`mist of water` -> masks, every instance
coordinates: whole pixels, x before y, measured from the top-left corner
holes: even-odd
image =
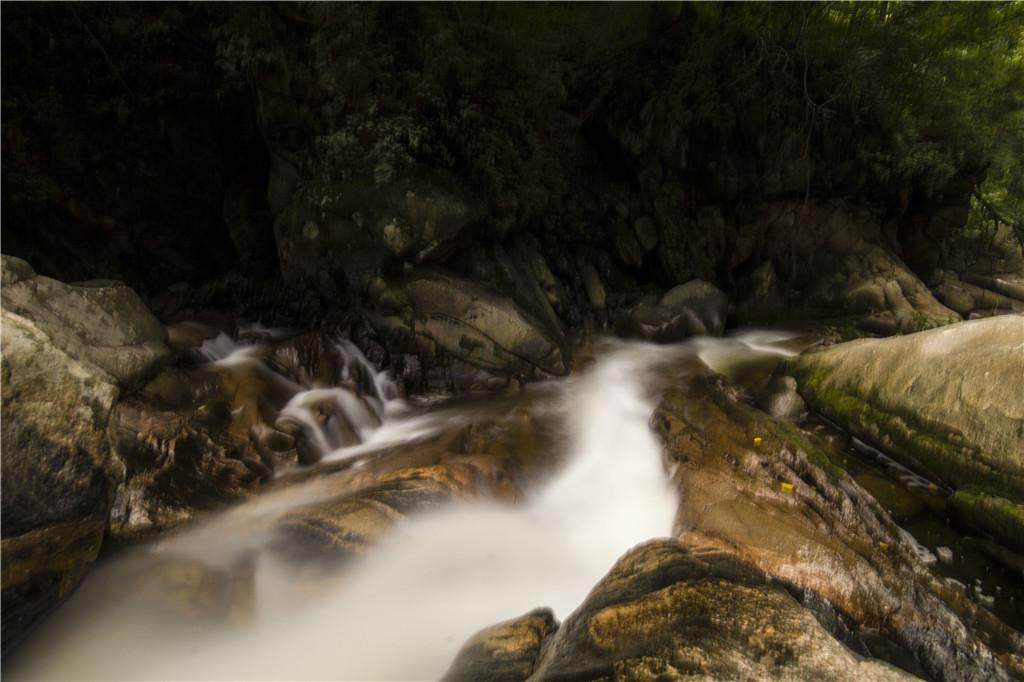
[[[299,504],[308,504],[327,494],[323,481],[315,480],[263,496],[92,573],[79,592],[24,648],[6,674],[25,679],[437,679],[445,672],[462,643],[481,628],[541,606],[551,606],[560,619],[569,614],[623,553],[639,542],[670,534],[677,501],[662,462],[661,448],[648,425],[657,397],[647,384],[659,367],[709,348],[711,341],[668,347],[634,343],[611,346],[586,373],[560,382],[534,408],[558,415],[566,436],[567,464],[525,503],[513,507],[495,502],[464,503],[404,520],[364,558],[336,576],[306,575],[265,552],[267,522]],[[222,569],[228,574],[249,574],[253,615],[236,624],[181,617],[166,606],[175,589],[173,581],[156,601],[134,591],[131,577],[183,558]],[[442,417],[432,414],[391,417],[379,430],[386,442],[429,433],[459,417],[450,411]],[[734,352],[750,353],[749,344],[724,340]],[[206,579],[199,570],[186,593],[195,595],[194,582]],[[385,388],[379,388],[381,401],[390,400]]]

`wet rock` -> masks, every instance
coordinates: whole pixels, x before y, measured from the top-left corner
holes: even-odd
[[[854,632],[875,632],[886,644],[869,649],[916,673],[943,680],[1006,678],[1000,662],[1018,670],[1024,640],[991,613],[952,592],[930,570],[884,509],[835,462],[841,460],[825,441],[786,422],[777,421],[745,404],[738,393],[714,379],[697,377],[664,397],[651,422],[662,439],[680,494],[675,534],[684,544],[730,554],[790,586],[799,594],[829,603]],[[867,654],[857,638],[843,637],[847,644]]]
[[[790,376],[778,376],[771,380],[759,397],[758,403],[761,408],[776,419],[795,421],[807,413],[806,403],[797,391],[797,381]]]
[[[486,628],[475,635],[462,647],[451,667],[442,679],[448,682],[515,682],[528,679],[542,648],[557,628],[558,624],[551,610],[544,608],[535,610],[520,617]]]
[[[271,475],[273,462],[265,463],[258,451],[247,439],[233,439],[229,433],[230,414],[209,414],[221,411],[209,402],[200,403],[192,409],[165,410],[136,398],[118,403],[111,418],[115,448],[126,468],[126,481],[118,491],[110,516],[110,530],[114,537],[125,539],[168,529],[194,518],[201,512],[224,505],[251,492]]]
[[[471,499],[482,496],[514,499],[517,495],[514,475],[505,464],[487,456],[436,456],[429,449],[421,454],[439,463],[389,470],[388,464],[340,477],[337,485],[344,493],[289,512],[275,526],[280,553],[290,561],[328,565],[362,553],[406,515],[436,509],[456,499]]]
[[[578,679],[616,679],[649,680],[689,677],[701,679],[782,679],[897,680],[913,678],[883,663],[860,659],[834,639],[783,587],[749,565],[725,554],[692,551],[673,541],[663,540],[644,544],[625,554],[543,646],[541,655],[528,679],[533,680]],[[490,640],[491,647],[500,647],[501,641]]]
[[[1024,407],[1019,398],[1020,383],[1011,377],[1024,377],[1024,316],[1010,315],[962,323],[907,336],[880,340],[864,339],[805,353],[787,363],[786,371],[797,379],[800,391],[809,404],[857,436],[874,443],[910,467],[958,487],[974,484],[987,486],[1018,499],[1024,496]]]
[[[135,384],[170,357],[164,329],[133,290],[122,283],[104,280],[67,284],[40,275],[30,276],[24,266],[11,261],[10,271],[19,277],[18,281],[3,283],[2,296],[4,309],[30,320],[58,346],[75,359],[95,365],[111,376],[122,386]],[[8,257],[4,256],[3,270],[8,271]]]
[[[3,404],[2,437],[3,594],[4,612],[3,645],[5,649],[74,588],[99,550],[115,488],[125,474],[122,466],[111,450],[107,434],[107,419],[119,392],[113,377],[95,365],[71,356],[33,321],[5,309],[2,313],[2,388]]]
[[[1012,306],[1016,304],[1015,311],[1020,311],[1024,306],[1024,272],[1007,273],[987,275],[969,272],[964,272],[960,277],[963,281],[986,289],[1006,298],[1008,303]]]

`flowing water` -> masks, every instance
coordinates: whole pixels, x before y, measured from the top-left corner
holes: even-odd
[[[336,387],[289,380],[291,395],[280,413],[315,444],[322,474],[279,487],[145,547],[133,549],[94,568],[76,594],[4,666],[10,679],[388,679],[437,679],[444,673],[462,644],[478,629],[546,605],[562,620],[625,551],[639,542],[670,534],[677,500],[649,421],[659,395],[679,368],[698,359],[735,379],[765,376],[780,359],[808,344],[788,333],[749,332],[729,339],[700,339],[671,347],[619,342],[603,343],[591,368],[569,379],[531,387],[516,394],[424,406],[401,401],[387,376],[374,370],[353,345],[338,342],[341,373]],[[561,465],[516,505],[490,500],[457,503],[403,519],[370,552],[337,571],[307,569],[287,560],[270,529],[286,512],[330,498],[332,466],[362,467],[366,455],[383,447],[418,441],[456,425],[523,409],[551,423],[559,435],[538,445]],[[213,366],[269,372],[259,344],[239,345],[224,336],[204,344],[202,354]],[[311,405],[334,405],[336,424],[315,418]],[[213,602],[228,604],[215,619],[208,616]]]

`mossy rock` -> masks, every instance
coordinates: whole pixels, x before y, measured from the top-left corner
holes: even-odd
[[[1024,505],[977,488],[967,488],[956,491],[949,501],[950,511],[965,524],[993,536],[998,541],[1020,553],[1024,553]]]
[[[799,390],[811,406],[857,436],[874,443],[910,467],[957,488],[974,485],[985,487],[1014,499],[1024,499],[1024,404],[1020,399],[1020,388],[1024,379],[1024,316],[1009,315],[960,323],[915,334],[884,339],[863,339],[809,352],[787,362],[784,370],[798,380]]]

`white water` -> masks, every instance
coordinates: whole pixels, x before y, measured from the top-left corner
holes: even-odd
[[[440,678],[465,640],[481,628],[541,606],[551,606],[560,619],[567,615],[626,550],[641,541],[670,534],[677,502],[662,463],[660,447],[648,424],[656,399],[645,384],[665,366],[715,344],[703,341],[671,347],[619,343],[582,376],[560,382],[537,409],[558,414],[568,435],[568,464],[525,504],[513,507],[490,503],[463,504],[403,521],[361,562],[334,578],[311,577],[280,565],[265,548],[267,522],[298,504],[309,504],[327,494],[323,482],[316,480],[263,496],[133,556],[93,572],[73,599],[24,647],[9,677],[44,679],[356,679],[417,680]],[[148,599],[133,588],[131,576],[185,556],[209,565],[254,573],[255,618],[237,626],[179,618],[165,607],[176,588],[191,596],[202,573],[166,583],[162,599]],[[377,433],[391,432],[384,441],[429,433],[458,417],[450,411],[443,416],[423,415],[388,421]],[[749,354],[749,343],[722,341],[733,349]]]

